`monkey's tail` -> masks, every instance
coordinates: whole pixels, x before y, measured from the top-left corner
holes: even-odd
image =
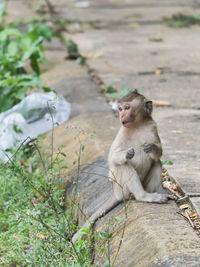
[[[120,202],[120,200],[116,199],[115,195],[113,193],[110,198],[106,201],[103,204],[92,216],[88,219],[80,230],[73,236],[72,241],[74,243],[76,242],[81,234],[82,230],[92,226],[96,221],[96,220],[104,215],[108,212]]]

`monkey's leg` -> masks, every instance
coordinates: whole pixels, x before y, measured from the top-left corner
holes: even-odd
[[[114,194],[115,193],[113,193],[110,198],[106,201],[104,203],[85,223],[81,229],[73,236],[72,241],[74,244],[78,239],[78,238],[80,235],[81,231],[85,228],[89,227],[99,218],[105,214],[119,203],[122,199],[121,200],[116,198]]]
[[[156,193],[158,192],[150,193],[145,191],[141,182],[140,178],[137,173],[135,169],[127,165],[123,165],[122,168],[126,168],[124,169],[124,173],[128,176],[126,178],[126,182],[127,186],[130,191],[134,196],[136,200],[141,201],[148,202],[163,203],[167,202],[168,198],[168,195],[162,194]]]
[[[165,188],[163,188],[161,180],[162,178],[162,166],[161,161],[158,161],[154,163],[147,176],[143,184],[146,191],[150,193],[155,192],[162,194],[165,194],[168,198],[169,199],[175,199],[177,198],[170,194],[169,193]]]
[[[164,189],[163,191],[161,190],[162,186],[161,180],[162,178],[162,165],[160,160],[156,162],[154,162],[152,166],[143,183],[145,190],[150,193],[157,192],[164,193]]]

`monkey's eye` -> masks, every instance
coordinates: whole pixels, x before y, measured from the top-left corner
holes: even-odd
[[[125,105],[125,110],[129,110],[130,108],[130,106],[128,104],[126,107]]]
[[[121,111],[122,111],[122,107],[118,107],[118,110]]]

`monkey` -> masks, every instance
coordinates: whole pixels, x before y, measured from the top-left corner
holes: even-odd
[[[111,146],[108,157],[109,173],[108,177],[112,184],[112,194],[108,200],[87,220],[82,229],[95,223],[96,220],[101,217],[123,200],[128,200],[132,196],[138,201],[157,203],[165,203],[171,197],[162,187],[162,165],[160,159],[162,155],[162,147],[156,124],[152,117],[153,106],[152,101],[147,99],[135,89],[134,91],[121,98],[118,102],[119,119],[121,123],[121,126]],[[80,229],[72,238],[72,243],[76,242],[81,231]]]

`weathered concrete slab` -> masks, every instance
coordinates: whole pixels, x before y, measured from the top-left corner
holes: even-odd
[[[97,13],[107,25],[102,25],[98,31],[94,29],[89,28],[83,33],[76,34],[74,38],[80,46],[81,51],[86,53],[93,52],[94,54],[101,51],[101,56],[88,59],[89,66],[95,68],[97,72],[105,84],[115,86],[119,89],[126,88],[137,88],[141,92],[151,99],[170,101],[174,109],[155,109],[155,118],[160,129],[160,134],[163,141],[164,159],[168,159],[173,161],[174,165],[168,168],[186,194],[192,194],[200,192],[199,131],[200,133],[199,122],[199,102],[200,94],[199,85],[200,81],[199,70],[199,49],[196,44],[200,42],[200,27],[196,26],[191,28],[177,29],[169,28],[161,22],[163,16],[172,14],[178,11],[188,14],[193,14],[198,11],[199,6],[194,4],[194,2],[184,2],[184,6],[178,1],[173,3],[169,1],[164,1],[160,2],[156,1],[129,2],[130,5],[128,10],[117,1],[111,5],[109,1],[104,1],[104,5],[95,5],[90,9]],[[138,21],[130,15],[135,13],[140,14],[139,24],[131,24],[130,21]],[[152,42],[150,38],[158,35],[162,38],[162,42]],[[78,12],[82,14],[88,14],[87,18],[89,18],[89,8]],[[149,23],[156,19],[159,23]],[[118,23],[113,22],[113,17]]]
[[[96,159],[96,161],[89,164],[82,165],[82,170],[80,174],[78,185],[78,190],[79,194],[76,196],[77,200],[81,198],[81,212],[79,212],[79,221],[80,225],[83,225],[86,219],[94,213],[109,197],[112,193],[112,187],[110,182],[108,178],[108,170],[107,155],[104,154]],[[71,184],[67,183],[67,195],[69,196],[73,192],[74,186],[73,181]]]
[[[103,96],[103,95],[99,94],[99,90],[98,86],[93,83],[91,78],[87,75],[87,70],[76,63],[75,61],[63,60],[62,57],[58,57],[57,64],[53,67],[47,72],[42,75],[43,80],[45,84],[49,86],[58,93],[64,96],[69,103],[70,101],[72,110],[71,113],[71,118],[78,115],[82,113],[86,113],[100,112],[111,111],[111,107],[107,105]],[[49,52],[50,56],[54,57],[54,52]]]
[[[123,80],[125,87],[133,88],[135,82],[139,90],[143,90],[150,97],[160,98],[161,90],[156,88],[164,88],[161,100],[169,100],[177,108],[156,109],[154,115],[158,125],[164,149],[164,159],[172,160],[175,164],[169,168],[171,173],[180,178],[181,185],[186,191],[197,192],[199,187],[199,110],[187,109],[192,107],[199,108],[198,97],[199,47],[198,49],[200,28],[178,30],[170,29],[159,22],[164,14],[171,14],[178,11],[189,12],[194,11],[188,5],[194,3],[193,7],[198,7],[197,1],[188,1],[184,0],[172,1],[145,0],[127,1],[124,6],[120,1],[100,1],[94,0],[90,9],[81,9],[71,8],[73,18],[90,20],[97,17],[102,21],[101,28],[98,32],[88,27],[84,34],[79,34],[72,36],[83,52],[97,52],[102,51],[102,57],[94,57],[89,60],[89,65],[96,68],[105,84],[114,82],[120,89]],[[73,63],[58,60],[59,56],[63,55],[64,51],[58,52],[57,47],[53,54],[48,52],[52,63],[55,59],[56,65],[49,72],[43,75],[44,80],[71,101],[75,107],[73,119],[55,129],[54,134],[54,149],[62,147],[62,151],[67,154],[67,163],[74,176],[67,173],[66,180],[68,181],[77,176],[78,168],[72,163],[78,158],[81,143],[85,148],[81,157],[81,173],[79,187],[83,202],[83,208],[87,215],[91,213],[109,196],[111,189],[110,184],[107,179],[107,154],[118,127],[118,122],[106,106],[102,98],[98,98],[97,87],[92,85],[85,71]],[[125,233],[115,266],[200,266],[200,243],[199,238],[187,222],[177,214],[174,202],[163,205],[139,203],[131,201],[128,205]],[[118,216],[124,219],[124,212],[123,203],[114,209],[97,223],[97,228],[102,230],[111,215]],[[112,258],[115,253],[119,243],[122,226],[122,222],[117,225],[116,233],[111,241],[110,247]],[[148,39],[159,33],[164,41],[160,43],[152,42]],[[168,71],[157,76],[151,75],[160,67],[169,67]],[[64,1],[52,0],[61,11],[69,9],[63,9]],[[186,72],[197,72],[188,79],[186,75],[179,79],[179,73]],[[199,198],[192,198],[193,203],[199,208]],[[106,259],[99,257],[100,266],[104,266]],[[189,90],[189,83],[195,84],[193,91]],[[165,82],[165,87],[157,86]],[[148,88],[154,88],[155,92],[151,92]],[[135,14],[140,14],[140,18],[136,18]],[[132,75],[136,79],[127,79]],[[167,81],[159,80],[160,76]],[[52,137],[50,132],[47,139]],[[140,72],[148,74],[142,76]],[[195,12],[200,12],[197,8]],[[95,105],[96,113],[93,108]]]
[[[73,4],[77,1],[71,1],[71,5],[67,5],[71,12],[70,16],[73,18],[78,18],[82,21],[95,20],[93,21],[100,20],[104,25],[110,22],[114,23],[122,20],[127,21],[127,19],[137,20],[141,21],[146,20],[154,22],[160,20],[164,16],[169,15],[169,13],[184,12],[184,11],[191,12],[196,10],[199,6],[196,1],[160,1],[159,0],[153,1],[142,1],[136,0],[127,1],[105,0],[94,0],[90,2],[90,6],[87,8],[76,8]],[[61,6],[67,10],[67,7],[60,5]],[[55,6],[59,7],[58,2]],[[67,14],[63,12],[63,16]]]
[[[198,214],[200,214],[200,197],[191,197],[190,199],[192,203]]]
[[[181,187],[185,193],[189,195],[192,193],[199,193],[200,191],[200,138],[199,134],[200,130],[200,125],[199,121],[200,115],[200,111],[194,109],[188,110],[190,109],[157,108],[154,113],[154,118],[158,125],[159,131],[163,146],[163,159],[172,161],[175,164],[171,166],[166,166],[172,176],[174,176]]]
[[[23,20],[30,19],[36,17],[38,17],[37,14],[35,14],[34,10],[31,9],[29,4],[27,2],[29,1],[19,0],[20,1],[12,0],[7,0],[9,1],[5,1],[6,10],[8,15],[6,17],[6,21],[9,22],[15,22],[18,20]]]
[[[48,55],[49,55],[48,58],[50,61],[50,58],[55,60],[54,57],[55,54],[57,58],[57,64],[56,64],[52,66],[51,64],[51,69],[46,72],[43,75],[42,73],[42,78],[44,82],[47,86],[50,86],[59,82],[64,79],[74,77],[75,80],[78,77],[82,77],[86,75],[86,71],[80,66],[73,61],[68,61],[63,59],[63,52],[59,53],[51,52],[49,50]],[[60,57],[59,55],[60,53]]]
[[[107,111],[111,111],[111,107],[110,107],[105,103],[104,98],[103,96],[99,94],[99,88],[92,81],[90,77],[86,76],[84,77],[76,77],[66,78],[53,85],[52,88],[64,96],[71,104],[72,110],[71,117],[77,116],[78,114],[83,113],[103,112]]]
[[[110,29],[112,31],[112,35],[110,34],[109,29],[104,29],[98,30],[98,36],[95,30],[87,30],[87,34],[81,33],[75,35],[74,40],[79,43],[80,49],[83,53],[96,52],[101,52],[102,56],[97,59],[89,59],[90,66],[96,69],[101,77],[105,77],[111,74],[116,77],[123,77],[125,75],[129,76],[137,74],[148,73],[155,73],[158,68],[168,68],[169,72],[177,73],[177,76],[186,74],[199,73],[198,65],[199,59],[198,46],[193,44],[199,44],[200,28],[198,27],[182,29],[172,29],[162,25],[144,25],[140,27],[122,26],[120,28]],[[153,42],[148,39],[159,35],[163,40],[163,42]],[[184,36],[188,36],[188,39],[183,43]]]
[[[173,203],[161,205],[157,204],[149,204],[130,202],[127,209],[128,218],[126,220],[126,226],[121,248],[115,264],[115,266],[128,266],[126,267],[139,266],[143,267],[150,266],[174,266],[178,267],[185,266],[200,266],[200,245],[199,238],[191,227],[189,227],[188,222],[182,219],[181,216],[176,213],[176,207]],[[113,215],[122,218],[122,222],[118,225],[115,233],[110,245],[111,249],[110,253],[112,261],[120,241],[124,217],[124,208]],[[106,259],[101,257],[99,257],[100,266],[104,266]],[[101,221],[101,226],[97,228],[99,230],[103,228],[102,223],[106,222],[108,218],[104,217]]]
[[[72,163],[77,160],[80,153],[80,146],[83,145],[85,146],[84,152],[81,152],[81,168],[83,168],[90,164],[94,162],[101,156],[106,156],[108,152],[111,143],[116,133],[118,126],[118,120],[113,117],[112,113],[105,111],[104,113],[100,112],[96,112],[84,113],[76,117],[57,127],[54,131],[54,150],[55,152],[62,147],[62,151],[67,154],[67,164],[69,167],[70,172],[77,169],[77,164],[75,165]],[[51,131],[47,136],[46,140],[44,141],[44,145],[51,144]],[[67,177],[68,179],[73,177]]]
[[[103,80],[107,85],[111,85],[116,88],[139,88],[139,91],[147,97],[151,99],[157,100],[161,100],[167,101],[173,106],[181,108],[199,108],[200,106],[199,100],[200,94],[199,87],[200,79],[198,73],[181,72],[173,73],[170,72],[168,73],[158,75],[153,70],[150,74],[143,72],[136,74],[120,75],[108,74],[102,75]]]
[[[187,5],[183,5],[177,0],[177,11],[171,3],[172,2],[164,1],[142,2],[141,7],[138,3],[138,10],[130,6],[127,10],[121,4],[119,8],[115,8],[117,4],[110,5],[107,0],[108,8],[95,5],[92,9],[79,9],[80,13],[89,19],[91,14],[95,14],[94,9],[104,22],[111,22],[97,30],[88,28],[84,32],[71,36],[77,42],[82,53],[102,54],[98,58],[94,56],[88,60],[90,67],[95,68],[106,85],[111,85],[115,86],[119,89],[124,88],[137,88],[144,91],[150,97],[168,100],[178,107],[199,108],[198,95],[200,98],[199,85],[200,80],[199,71],[199,49],[197,44],[200,42],[200,27],[196,26],[191,28],[175,29],[168,27],[161,22],[162,17],[179,11],[187,14],[200,12],[199,8],[189,5],[195,2],[187,2]],[[152,42],[150,39],[156,36],[161,36],[161,42]],[[136,23],[137,19],[132,14],[141,14],[139,24]],[[150,23],[154,18],[160,18],[157,24]],[[113,22],[114,18],[118,23]],[[144,7],[145,2],[147,6]]]

